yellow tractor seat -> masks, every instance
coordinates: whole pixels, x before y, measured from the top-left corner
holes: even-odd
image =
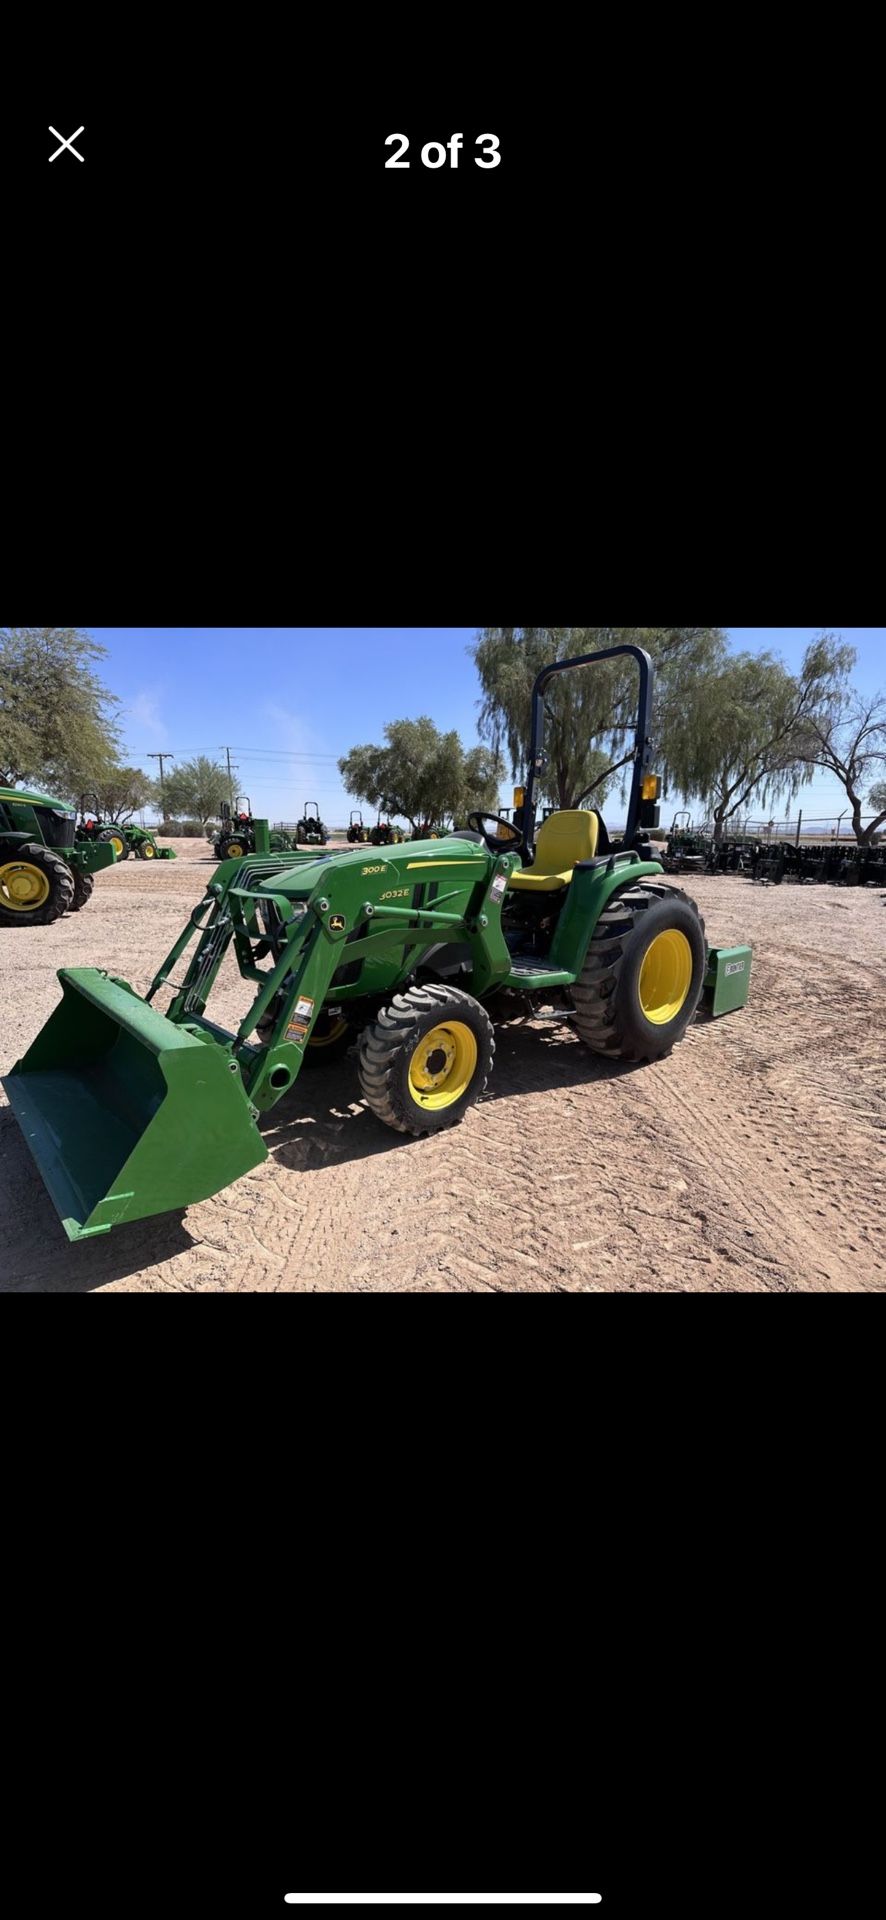
[[[585,810],[565,810],[551,814],[538,831],[535,846],[535,859],[532,867],[514,871],[510,878],[509,887],[515,890],[553,892],[565,889],[571,880],[574,866],[580,861],[594,858],[597,850],[599,825],[597,813]]]

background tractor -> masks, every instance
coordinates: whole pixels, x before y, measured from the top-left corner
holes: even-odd
[[[216,859],[223,860],[240,857],[257,850],[256,825],[248,796],[238,796],[233,812],[227,803],[222,804],[221,812],[222,816],[221,825],[213,843],[213,851]],[[295,849],[295,841],[292,835],[282,828],[268,829],[270,851],[289,851]]]
[[[360,844],[365,843],[369,840],[369,829],[364,826],[361,810],[353,809],[350,814],[350,822],[347,832],[347,842]]]
[[[401,844],[404,836],[400,829],[387,820],[382,821],[380,813],[376,825],[370,830],[369,839],[374,846],[381,846]]]
[[[153,832],[134,825],[109,822],[102,819],[96,796],[81,795],[76,831],[77,844],[111,843],[118,861],[128,859],[130,852],[142,859],[173,859],[177,857],[173,848],[159,848]],[[86,805],[88,798],[94,802],[91,810]]]
[[[693,829],[691,817],[688,809],[676,812],[661,859],[665,872],[704,871],[710,843],[710,836]]]
[[[0,925],[50,924],[68,911],[78,911],[92,895],[94,872],[115,863],[115,849],[109,842],[77,843],[75,811],[63,802],[30,790],[0,788]]]
[[[325,845],[327,838],[327,830],[320,817],[318,803],[308,801],[304,806],[302,818],[298,821],[296,829],[296,841],[303,845]]]
[[[363,848],[294,860],[286,853],[231,858],[220,865],[144,997],[101,968],[61,968],[62,998],[47,1023],[3,1083],[70,1240],[207,1198],[267,1158],[260,1117],[293,1089],[308,1058],[331,1057],[353,1034],[363,1099],[379,1120],[401,1134],[427,1135],[459,1122],[483,1092],[494,1062],[495,1038],[489,1007],[510,996],[520,1008],[555,1004],[593,1054],[636,1062],[661,1058],[683,1037],[705,991],[714,1016],[745,1005],[752,961],[748,947],[709,949],[698,908],[685,894],[663,882],[660,862],[646,858],[647,829],[657,825],[659,780],[650,772],[651,662],[641,648],[622,646],[550,666],[539,675],[533,692],[530,751],[519,844],[498,815],[471,813],[466,830],[383,854]],[[613,844],[597,810],[556,811],[535,833],[534,785],[544,772],[544,690],[555,675],[627,655],[639,666],[640,690],[633,775],[624,837]],[[221,1027],[207,1011],[219,970],[231,947],[244,983],[244,1011],[235,1032]]]

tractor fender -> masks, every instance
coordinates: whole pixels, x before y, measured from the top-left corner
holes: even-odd
[[[568,970],[577,976],[581,971],[593,932],[601,913],[617,893],[633,886],[645,878],[664,878],[661,862],[632,857],[629,850],[623,854],[619,852],[577,864],[551,946],[549,963],[552,968]]]
[[[474,964],[471,946],[468,942],[442,942],[425,950],[417,969],[418,982],[428,978],[441,981],[454,980],[472,973]]]

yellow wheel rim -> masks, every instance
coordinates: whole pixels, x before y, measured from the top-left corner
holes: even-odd
[[[690,990],[693,966],[692,949],[686,936],[677,929],[669,929],[654,937],[645,953],[639,979],[639,998],[644,1017],[654,1025],[664,1025],[673,1020],[684,1005]]]
[[[152,843],[146,842],[143,849],[144,857],[149,859],[155,857],[156,850]]]
[[[241,857],[243,853],[243,848],[241,844],[236,842],[229,843],[226,857]]]
[[[465,1023],[455,1021],[435,1027],[421,1037],[413,1053],[409,1067],[409,1090],[415,1102],[424,1109],[437,1110],[455,1103],[468,1090],[477,1067],[478,1047],[475,1035]]]
[[[117,835],[112,835],[110,839],[110,843],[113,847],[117,856],[120,857],[123,853],[125,849],[125,842],[123,838]]]
[[[330,1019],[328,1031],[318,1035],[316,1027],[308,1043],[309,1048],[321,1048],[331,1045],[340,1038],[347,1028],[347,1022],[342,1016],[335,1019]]]
[[[50,882],[43,870],[29,863],[12,861],[0,865],[0,898],[5,906],[17,911],[28,912],[36,909],[46,902],[50,893]]]

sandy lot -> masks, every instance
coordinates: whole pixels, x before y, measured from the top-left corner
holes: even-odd
[[[0,1105],[0,1178],[5,1226],[0,1264],[0,1290],[775,1291],[886,1290],[881,1192],[886,1168],[886,897],[877,889],[757,887],[741,876],[678,880],[698,900],[712,944],[750,943],[754,950],[750,1006],[718,1022],[699,1019],[668,1060],[644,1067],[614,1066],[587,1053],[566,1025],[534,1022],[503,1025],[487,1094],[459,1129],[417,1142],[387,1131],[361,1104],[352,1059],[306,1074],[264,1122],[269,1161],[215,1198],[180,1213],[121,1227],[98,1241],[70,1247],[13,1116]],[[59,966],[97,964],[121,973],[141,993],[195,905],[212,864],[203,842],[180,841],[178,861],[151,866],[132,859],[99,876],[90,905],[47,929],[0,930],[2,1072],[24,1051],[57,1002]],[[229,955],[210,1009],[226,1025],[248,1003]]]

